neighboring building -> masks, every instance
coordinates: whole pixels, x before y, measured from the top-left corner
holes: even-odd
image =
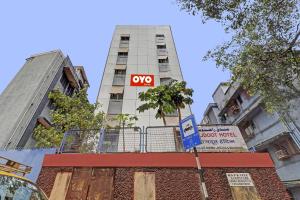
[[[138,98],[139,93],[150,88],[149,86],[134,86],[131,82],[131,78],[133,74],[148,75],[153,79],[149,85],[156,86],[167,83],[173,79],[180,81],[184,80],[182,74],[170,26],[156,26],[122,25],[115,28],[105,67],[97,100],[102,106],[101,110],[107,113],[108,118],[112,118],[116,115],[121,113],[135,115],[139,118],[135,125],[140,127],[159,126],[163,125],[162,119],[155,119],[156,110],[150,110],[140,113],[136,110],[142,103]],[[166,119],[168,125],[178,125],[178,117],[176,112],[167,116]],[[188,105],[182,112],[183,117],[190,115],[191,111]]]
[[[236,83],[230,86],[226,83],[221,83],[217,88],[213,94],[214,104],[210,103],[204,114],[204,117],[202,121],[203,124],[217,124],[221,123],[237,125],[240,129],[243,136],[250,150],[261,152],[269,152],[272,159],[275,165],[277,172],[281,179],[293,194],[296,199],[300,199],[300,131],[299,126],[300,110],[299,108],[300,102],[293,102],[293,104],[298,103],[298,106],[293,106],[293,108],[289,114],[289,118],[284,118],[278,113],[269,114],[262,107],[259,95],[250,96],[240,85]]]
[[[57,50],[49,52],[33,55],[26,59],[26,63],[24,65],[0,96],[0,136],[0,147],[5,149],[26,148],[34,147],[34,141],[32,137],[33,130],[37,125],[39,123],[47,127],[51,125],[49,116],[52,105],[48,98],[48,93],[54,89],[57,89],[68,95],[71,95],[88,83],[83,67],[73,67],[69,57],[65,57],[60,50]]]

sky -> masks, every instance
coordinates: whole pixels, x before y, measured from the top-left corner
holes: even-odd
[[[61,49],[65,55],[69,55],[73,65],[84,65],[90,85],[88,93],[90,102],[96,101],[101,79],[113,32],[116,25],[171,25],[174,39],[178,55],[184,78],[190,87],[194,89],[192,111],[199,123],[207,106],[212,100],[212,94],[220,82],[229,80],[229,72],[216,67],[214,60],[205,62],[201,60],[208,50],[223,42],[228,38],[220,24],[213,22],[202,24],[201,16],[193,16],[180,9],[175,0],[122,0],[111,0],[107,1],[91,0],[82,1],[78,0],[28,0],[24,1],[14,0],[0,1],[0,94],[24,64],[26,58],[33,54],[57,49]]]

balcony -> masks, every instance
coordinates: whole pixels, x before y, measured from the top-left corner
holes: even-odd
[[[119,48],[129,48],[129,39],[128,41],[124,40],[126,41],[120,41]]]
[[[160,63],[158,64],[159,70],[159,72],[168,72],[170,70],[169,65],[168,63]]]
[[[113,85],[125,85],[125,80],[126,76],[123,74],[115,74],[113,80]]]
[[[125,56],[120,57],[122,56],[118,56],[116,64],[121,65],[126,65],[127,63],[127,58],[129,57]]]
[[[168,53],[167,49],[157,49],[157,55],[160,56],[164,56],[168,55]]]
[[[250,147],[256,147],[256,149],[262,149],[269,145],[272,142],[283,136],[287,135],[289,132],[288,130],[280,120],[277,120],[272,123],[259,130],[256,129],[254,133],[255,135],[256,136],[252,138],[247,141],[247,146]]]
[[[156,37],[156,43],[165,43],[165,38],[163,37]]]
[[[113,114],[118,114],[122,113],[122,110],[123,100],[111,99],[110,98],[108,109],[108,114],[115,115]]]

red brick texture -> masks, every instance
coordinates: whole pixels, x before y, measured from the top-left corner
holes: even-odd
[[[57,173],[62,171],[67,172],[71,172],[72,170],[72,168],[70,167],[64,167],[58,168],[50,167],[43,167],[40,173],[38,178],[37,183],[42,189],[46,194],[49,197],[54,184]]]
[[[204,176],[206,183],[210,199],[215,200],[213,199],[222,200],[228,200],[232,199],[231,194],[230,187],[227,180],[226,173],[250,173],[257,190],[262,200],[289,200],[291,199],[286,189],[279,179],[274,168],[206,168],[205,171]]]
[[[142,171],[147,172],[155,172],[156,198],[158,200],[191,200],[200,199],[200,192],[199,177],[195,168],[115,168],[113,197],[117,200],[132,200],[134,191],[134,172]],[[204,175],[209,195],[209,200],[231,200],[232,198],[230,188],[226,177],[226,173],[240,172],[243,173],[250,173],[259,194],[263,200],[287,200],[291,199],[288,194],[285,188],[279,180],[274,168],[205,168],[205,172]],[[55,178],[57,172],[62,171],[71,171],[71,168],[55,167],[43,167],[43,168],[37,182],[40,187],[49,195],[53,186]]]

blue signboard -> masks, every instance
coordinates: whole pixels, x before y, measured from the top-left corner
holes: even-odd
[[[190,149],[200,144],[201,144],[201,142],[199,134],[197,125],[195,120],[194,115],[191,115],[185,118],[186,119],[181,120],[179,125],[180,127],[180,131],[183,145],[185,150]]]

